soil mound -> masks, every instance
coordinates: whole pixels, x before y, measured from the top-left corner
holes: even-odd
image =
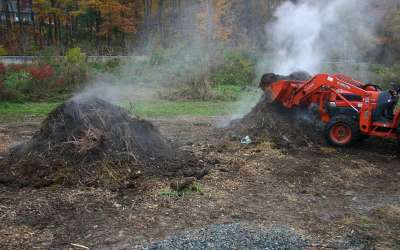
[[[274,143],[279,147],[293,147],[310,146],[316,142],[320,142],[322,139],[320,135],[322,125],[319,120],[316,113],[309,109],[304,109],[300,108],[290,109],[285,108],[278,103],[271,103],[270,98],[264,94],[254,108],[246,115],[242,118],[232,122],[229,129],[232,136],[241,138],[248,135],[254,140],[266,139]],[[259,86],[262,88],[267,84],[283,79],[290,80],[297,80],[302,81],[310,79],[310,75],[304,72],[296,72],[286,76],[277,75],[272,73],[263,75]]]
[[[162,137],[159,132],[150,122],[132,117],[124,110],[100,99],[94,98],[87,100],[71,100],[61,105],[53,111],[43,123],[41,129],[35,134],[31,140],[12,149],[1,170],[5,171],[11,182],[16,182],[20,185],[46,186],[56,184],[67,186],[83,185],[88,186],[100,186],[114,188],[128,187],[133,185],[135,179],[143,175],[169,176],[182,175],[199,177],[204,174],[201,166],[194,156],[187,152],[177,150]]]

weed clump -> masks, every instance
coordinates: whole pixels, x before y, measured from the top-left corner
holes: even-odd
[[[192,177],[193,178],[187,178],[181,181],[175,181],[171,183],[169,189],[162,190],[160,193],[161,196],[166,197],[181,197],[195,193],[204,194],[204,190],[202,186],[197,182],[196,183],[196,179]]]

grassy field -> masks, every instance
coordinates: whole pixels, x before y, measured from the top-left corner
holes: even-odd
[[[0,102],[0,120],[14,120],[45,117],[48,113],[56,107],[60,103],[53,102],[31,103],[8,103]]]
[[[116,104],[126,109],[133,114],[137,115],[144,118],[170,117],[185,116],[216,116],[233,114],[247,112],[250,107],[253,106],[258,99],[260,93],[244,90],[241,86],[223,85],[218,85],[213,88],[214,93],[221,97],[226,97],[217,100],[209,101],[175,101],[159,99],[145,100],[139,100],[132,102],[122,101]],[[0,120],[6,121],[11,120],[15,120],[38,119],[46,117],[53,109],[60,105],[61,101],[33,102],[20,103],[12,102],[0,102]]]
[[[228,115],[236,112],[242,109],[243,102],[247,103],[247,101],[239,102],[231,102],[233,101],[225,102],[221,101],[217,102],[181,101],[168,101],[160,100],[158,101],[141,101],[130,103],[123,103],[119,105],[125,108],[130,112],[144,118],[168,117],[185,116],[211,116]],[[21,120],[43,118],[56,107],[61,103],[53,102],[31,103],[0,103],[0,120],[4,121],[13,120]]]
[[[233,102],[209,102],[175,101],[159,101],[157,102],[137,102],[122,106],[126,107],[129,111],[140,116],[145,117],[174,117],[182,115],[201,116],[214,116],[226,114],[233,112],[235,105]]]

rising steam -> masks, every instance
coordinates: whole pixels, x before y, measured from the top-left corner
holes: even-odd
[[[298,70],[304,70],[311,73],[316,73],[322,70],[327,62],[334,61],[359,61],[363,59],[363,52],[373,45],[375,27],[380,20],[370,16],[374,1],[370,0],[324,0],[320,1],[312,0],[303,0],[294,2],[288,1],[282,4],[275,13],[273,22],[267,25],[267,37],[269,44],[269,48],[272,52],[266,55],[261,66],[264,71],[267,67],[270,71],[281,74],[288,74]],[[269,66],[265,66],[267,61]]]

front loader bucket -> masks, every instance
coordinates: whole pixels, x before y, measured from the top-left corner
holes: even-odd
[[[290,96],[291,87],[289,83],[286,81],[282,80],[271,84],[269,87],[269,88],[270,89],[265,91],[270,91],[271,102],[273,102],[277,101],[283,103],[288,96],[289,94]]]

